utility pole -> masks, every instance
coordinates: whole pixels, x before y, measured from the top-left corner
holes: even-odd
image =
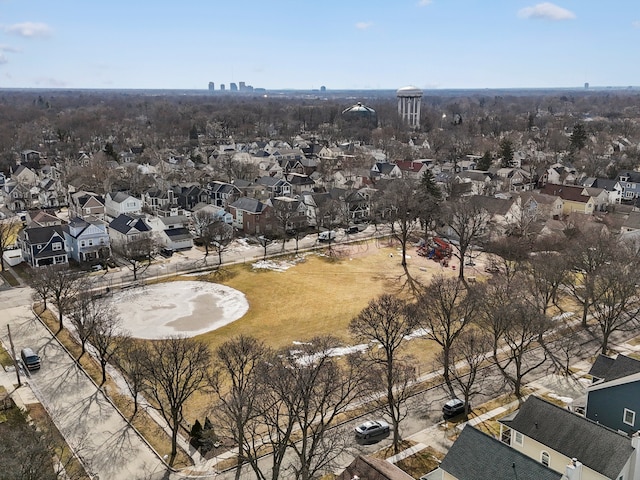
[[[7,323],[8,334],[11,350],[12,357],[17,377],[18,387],[18,389],[21,385],[21,381],[18,362],[17,359],[13,342],[10,330],[10,327]]]

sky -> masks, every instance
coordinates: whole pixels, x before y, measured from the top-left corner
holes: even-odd
[[[424,89],[497,88],[571,88],[584,86],[640,86],[640,0],[559,0],[555,3],[532,0],[165,0],[146,1],[136,0],[0,0],[0,88],[176,89],[207,89],[209,81],[218,86],[232,82],[270,89],[393,89],[411,85]]]

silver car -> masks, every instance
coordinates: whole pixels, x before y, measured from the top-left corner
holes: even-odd
[[[382,420],[373,420],[365,422],[354,429],[356,438],[362,438],[367,439],[372,437],[389,433],[390,429],[389,424]]]

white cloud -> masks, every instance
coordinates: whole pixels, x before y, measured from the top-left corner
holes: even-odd
[[[518,11],[518,15],[520,18],[552,20],[556,21],[563,20],[570,20],[576,17],[574,13],[568,10],[548,2],[544,2],[531,7],[526,7]]]
[[[418,6],[423,7],[429,5],[434,1],[432,0],[419,0],[418,2]]]
[[[640,29],[640,20],[637,20],[632,22],[632,26],[635,28]]]
[[[371,22],[359,22],[355,24],[355,27],[360,30],[365,30],[373,26],[373,23]]]
[[[20,53],[21,51],[20,49],[6,45],[0,44],[0,52]]]
[[[48,37],[52,32],[51,28],[47,25],[43,23],[31,22],[25,22],[2,27],[8,33],[28,38],[43,37]]]

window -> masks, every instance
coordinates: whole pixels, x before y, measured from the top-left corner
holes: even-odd
[[[549,467],[550,461],[550,456],[548,452],[544,451],[542,451],[541,454],[541,463],[546,466]]]
[[[523,437],[522,433],[515,431],[514,434],[514,443],[520,446],[523,446]]]
[[[80,243],[81,248],[82,247],[85,247],[86,245],[85,241],[83,239]]]
[[[631,410],[624,408],[623,422],[628,425],[633,426],[634,426],[635,420],[635,412]]]
[[[62,243],[60,242],[55,242],[53,243],[52,244],[52,250],[55,251],[62,250]]]

